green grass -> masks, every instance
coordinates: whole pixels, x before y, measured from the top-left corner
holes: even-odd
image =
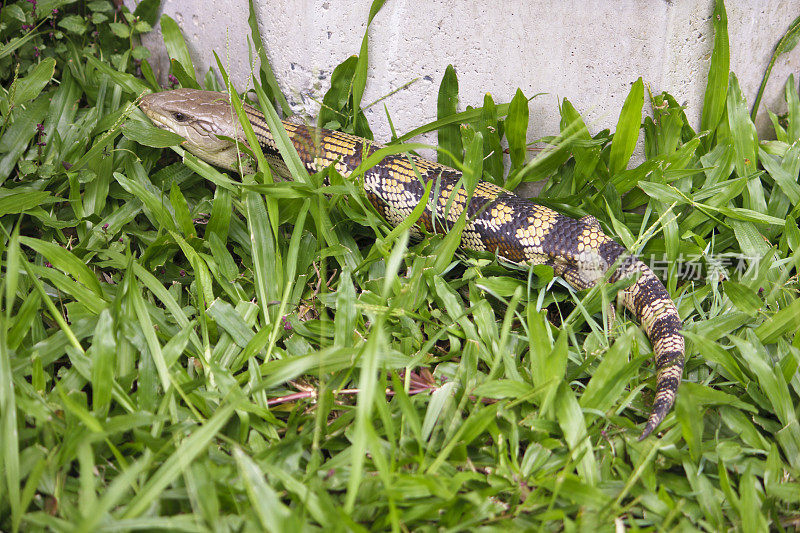
[[[787,115],[772,117],[776,140],[760,141],[729,61],[726,10],[717,2],[714,46],[700,132],[693,131],[680,107],[669,94],[651,94],[642,79],[634,83],[613,133],[591,135],[569,100],[561,103],[562,126],[535,159],[527,159],[528,98],[519,91],[513,100],[457,113],[458,80],[449,68],[439,92],[438,120],[411,133],[438,129],[443,157],[464,169],[467,189],[481,177],[507,186],[550,176],[539,201],[572,216],[595,215],[607,231],[658,270],[685,320],[687,366],[675,408],[653,437],[636,442],[652,401],[654,381],[651,347],[638,325],[622,310],[610,329],[605,317],[617,286],[576,293],[552,276],[551,268],[511,271],[490,256],[462,255],[457,249],[459,231],[411,242],[405,227],[391,229],[374,213],[356,183],[329,172],[329,184],[297,167],[289,144],[281,141],[296,181],[276,184],[261,160],[256,176],[228,176],[172,146],[176,138],[149,126],[134,101],[146,89],[158,89],[137,36],[154,24],[158,2],[142,1],[136,16],[114,13],[110,2],[39,1],[34,15],[31,2],[5,2],[0,27],[0,530],[140,530],[587,530],[793,530],[800,522],[800,351],[797,264],[800,245],[800,98],[793,78],[786,84]],[[320,123],[372,137],[362,109],[368,47],[366,37],[358,54],[335,69]],[[220,89],[225,83],[195,70],[175,22],[161,18],[175,77],[182,85]],[[256,81],[257,97],[271,122],[278,120],[272,106],[289,110],[261,49]],[[646,161],[630,168],[630,156],[643,129]],[[793,48],[799,25],[795,22],[776,48],[776,56]],[[512,167],[504,169],[501,147],[507,145]],[[645,97],[654,113],[640,120]]]

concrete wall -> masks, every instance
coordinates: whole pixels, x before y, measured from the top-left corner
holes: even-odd
[[[462,109],[467,105],[481,106],[484,92],[491,92],[496,102],[509,101],[518,86],[527,95],[549,93],[531,101],[529,139],[557,133],[559,120],[557,102],[566,96],[584,117],[592,132],[615,127],[619,111],[633,81],[642,76],[654,93],[667,90],[686,106],[687,115],[698,128],[713,38],[712,22],[713,0],[587,0],[542,0],[452,1],[388,0],[370,27],[369,78],[363,101],[365,105],[412,81],[409,85],[366,111],[377,140],[390,137],[383,104],[387,105],[396,130],[402,133],[435,118],[438,87],[446,66],[452,62],[458,74]],[[260,30],[277,79],[295,111],[314,117],[335,66],[359,50],[371,2],[364,0],[256,0]],[[215,64],[211,50],[216,50],[241,90],[249,76],[248,51],[247,0],[163,0],[163,12],[176,19],[188,41],[199,70]],[[732,68],[751,103],[776,42],[800,12],[800,0],[727,0]],[[776,63],[762,104],[781,112],[781,93],[789,73],[800,71],[800,45]],[[161,36],[155,31],[145,42],[156,53],[152,61],[165,77],[168,65],[160,48]],[[767,113],[759,115],[759,132],[769,131]]]

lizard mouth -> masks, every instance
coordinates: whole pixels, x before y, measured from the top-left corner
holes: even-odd
[[[161,116],[153,112],[148,108],[143,109],[143,110],[148,118],[150,119],[155,126],[161,129],[169,130],[168,126]]]
[[[167,123],[161,115],[153,109],[150,103],[150,97],[153,95],[147,95],[142,98],[138,105],[138,106],[142,111],[151,121],[157,128],[168,130],[170,129]]]

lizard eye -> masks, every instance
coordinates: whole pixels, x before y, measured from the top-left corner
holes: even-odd
[[[183,122],[189,119],[183,113],[179,112],[175,112],[173,115],[174,119],[179,122]]]

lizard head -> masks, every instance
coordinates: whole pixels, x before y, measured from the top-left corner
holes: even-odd
[[[187,150],[202,159],[217,166],[236,171],[238,160],[235,143],[222,137],[233,139],[243,139],[242,130],[227,95],[223,93],[183,88],[174,90],[148,94],[141,99],[139,107],[156,126],[179,135],[186,139],[180,144]]]

